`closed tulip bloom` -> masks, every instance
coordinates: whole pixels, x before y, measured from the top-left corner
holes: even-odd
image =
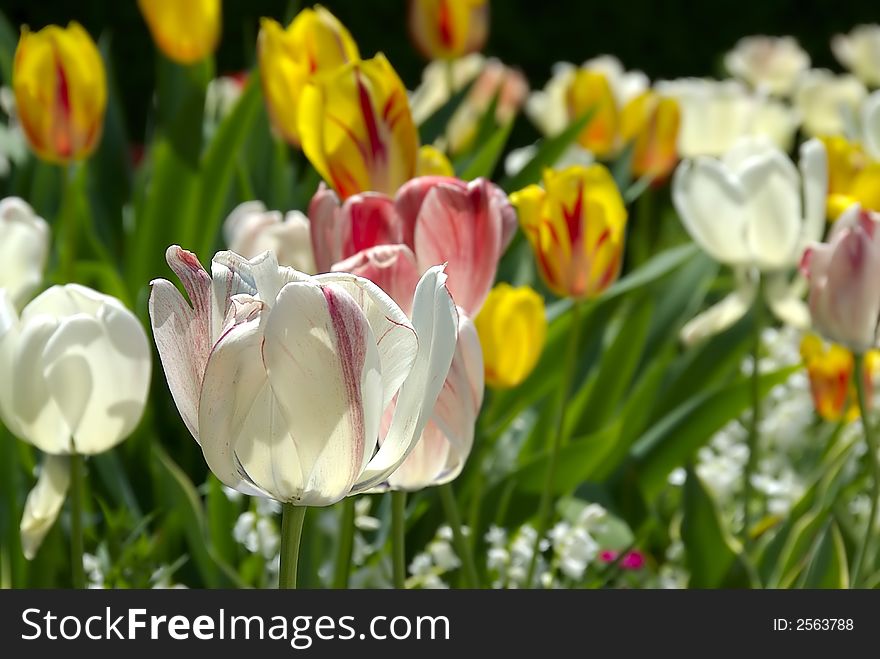
[[[311,9],[303,9],[286,29],[273,19],[263,18],[258,39],[258,55],[262,86],[267,107],[273,126],[289,143],[298,146],[301,141],[298,125],[300,101],[304,87],[313,76],[322,72],[331,71],[345,64],[359,60],[357,45],[348,31],[340,21],[321,5]]]
[[[483,178],[468,183],[454,178],[438,177],[420,177],[410,181],[399,190],[394,198],[378,193],[359,194],[340,203],[339,197],[326,187],[319,188],[309,207],[314,254],[318,271],[327,271],[336,263],[377,245],[405,245],[411,252],[420,272],[437,263],[448,263],[448,287],[457,305],[472,317],[480,308],[494,281],[498,262],[516,230],[515,214],[502,190]]]
[[[314,167],[343,199],[359,192],[373,191],[391,194],[415,175],[419,142],[417,131],[412,119],[405,89],[400,79],[386,58],[381,54],[370,60],[357,62],[314,77],[304,90],[300,101],[298,124],[303,151]]]
[[[476,420],[483,400],[484,384],[482,352],[474,325],[463,309],[458,310],[458,332],[455,353],[443,387],[437,399],[432,415],[413,450],[401,465],[388,479],[387,488],[398,490],[413,491],[449,482],[459,475],[470,453],[473,443]],[[419,277],[418,265],[412,251],[405,245],[381,245],[363,251],[333,266],[334,271],[350,272],[370,280],[382,288],[408,315],[412,314],[411,302]],[[393,407],[385,411],[385,421],[390,420]]]
[[[829,218],[836,219],[852,204],[859,203],[862,207],[872,210],[880,210],[880,164],[869,158],[860,145],[850,142],[840,135],[821,139],[828,153],[828,186],[827,213]]]
[[[674,99],[662,97],[652,91],[646,91],[629,102],[623,110],[621,117],[620,134],[625,143],[632,143],[633,147],[631,171],[635,177],[647,176],[662,179],[671,173],[678,161],[677,143],[681,118],[680,108]]]
[[[741,140],[723,159],[700,158],[682,163],[676,171],[673,181],[673,201],[684,226],[696,243],[718,262],[733,267],[737,277],[737,290],[723,301],[685,326],[683,333],[685,341],[692,342],[730,326],[746,313],[757,293],[756,272],[764,273],[766,301],[778,317],[795,326],[805,326],[809,319],[807,310],[800,300],[800,291],[788,285],[788,271],[796,266],[806,245],[820,238],[824,230],[827,181],[827,164],[825,150],[820,141],[812,140],[801,146],[800,172],[787,156],[765,140]]]
[[[29,303],[18,318],[9,304],[0,304],[0,372],[9,375],[0,380],[0,413],[6,426],[17,436],[49,454],[96,454],[110,449],[128,436],[139,422],[146,400],[151,370],[149,344],[138,319],[116,299],[76,284],[50,287]]]
[[[316,269],[312,252],[309,220],[301,211],[290,211],[284,216],[278,211],[268,211],[261,201],[249,201],[238,205],[226,219],[223,229],[227,244],[231,250],[247,258],[253,258],[266,251],[274,252],[280,264],[291,267],[304,273],[315,273]]]
[[[182,2],[175,0],[138,0],[138,5],[155,43],[166,57],[181,64],[193,64],[213,53],[219,41],[221,30],[221,0],[189,0]]]
[[[48,255],[50,233],[47,223],[35,214],[33,210],[25,201],[16,197],[9,197],[0,201],[0,289],[3,289],[14,307],[21,308],[41,282]]]
[[[809,303],[814,327],[825,337],[858,353],[864,353],[876,345],[880,297],[880,232],[877,225],[880,216],[854,205],[836,221],[827,243],[815,243],[805,251],[800,268],[810,283]]]
[[[486,383],[491,387],[501,389],[514,387],[522,383],[530,374],[539,360],[546,340],[547,324],[545,308],[542,297],[528,286],[514,287],[501,282],[493,288],[475,321],[483,352]]]
[[[806,72],[801,78],[793,98],[795,109],[802,115],[804,131],[811,136],[824,136],[845,134],[850,117],[857,117],[861,106],[867,96],[867,91],[863,83],[852,75],[837,75],[826,69],[817,69]]]
[[[39,157],[52,163],[64,163],[84,159],[93,152],[101,137],[107,100],[107,86],[104,65],[97,47],[89,35],[78,23],[72,22],[67,28],[51,25],[37,32],[31,32],[24,26],[15,54],[13,66],[13,86],[18,117],[28,142]]]
[[[841,345],[825,342],[815,334],[808,334],[802,340],[800,350],[809,378],[811,392],[816,411],[823,419],[834,422],[842,420],[851,421],[859,417],[857,394],[852,377],[855,361],[852,353]],[[867,400],[871,400],[870,392],[873,388],[873,374],[878,364],[878,353],[872,350],[865,361],[865,371],[862,375],[868,393]]]
[[[744,81],[756,89],[780,96],[787,96],[792,92],[800,75],[810,67],[810,58],[793,37],[762,36],[745,37],[739,40],[734,49],[725,55],[724,62],[727,69],[732,75]]]
[[[543,186],[531,185],[511,195],[511,202],[518,211],[520,223],[535,253],[539,270],[547,286],[559,296],[579,299],[597,297],[616,280],[621,266],[627,214],[622,198],[611,175],[604,166],[596,164],[587,167],[573,166],[561,171],[545,170]]]
[[[437,176],[454,177],[454,169],[450,161],[442,151],[430,145],[424,145],[419,148],[416,172],[417,177],[426,176]]]
[[[876,87],[880,85],[880,24],[855,26],[848,35],[835,35],[831,42],[832,51],[839,62],[866,84]]]
[[[450,367],[455,347],[457,319],[441,267],[431,268],[418,283],[412,305],[412,320],[374,283],[344,272],[313,277],[279,265],[271,251],[249,261],[229,251],[214,256],[210,276],[192,254],[172,245],[166,259],[184,284],[192,307],[168,280],[154,280],[149,310],[154,335],[170,389],[185,424],[201,446],[208,466],[223,483],[246,494],[263,496],[298,505],[329,505],[349,495],[381,485],[402,463],[422,433]],[[393,400],[396,406],[384,432],[381,417]]]
[[[482,50],[487,37],[489,25],[489,0],[409,0],[409,12],[408,21],[410,34],[416,46],[429,59],[453,59]]]

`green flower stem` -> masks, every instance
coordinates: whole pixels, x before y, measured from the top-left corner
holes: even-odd
[[[279,589],[295,589],[297,582],[297,571],[299,554],[303,525],[307,507],[285,503],[282,507],[282,519],[279,582]]]
[[[566,417],[566,410],[568,398],[577,363],[578,351],[580,340],[583,301],[575,300],[571,312],[571,324],[569,330],[569,340],[564,358],[564,373],[559,384],[555,431],[553,436],[546,481],[539,505],[537,534],[535,540],[525,583],[527,587],[532,587],[539,551],[540,541],[548,529],[552,514],[553,488],[558,468],[559,454],[563,439]]]
[[[472,589],[479,588],[479,579],[474,560],[471,546],[463,532],[461,518],[457,502],[451,484],[447,483],[438,487],[442,503],[449,524],[453,532],[453,539],[462,564],[466,586]]]
[[[347,497],[343,500],[339,524],[339,538],[337,559],[334,572],[333,589],[344,589],[348,588],[354,540],[355,524],[355,497]]]
[[[75,281],[77,247],[79,239],[78,219],[74,201],[74,182],[75,172],[73,164],[61,168],[61,198],[58,217],[59,237],[58,245],[59,253],[59,273],[65,284]]]
[[[406,577],[405,552],[405,518],[406,492],[393,491],[391,495],[392,509],[392,534],[393,584],[395,589],[404,589]]]
[[[859,587],[864,561],[871,543],[880,499],[880,460],[878,460],[878,450],[877,439],[870,424],[868,415],[870,410],[864,384],[865,362],[864,354],[857,354],[855,358],[855,367],[853,372],[864,434],[868,449],[868,459],[872,473],[871,505],[865,531],[854,560],[850,583],[851,587]]]
[[[760,369],[761,336],[763,327],[763,285],[759,282],[754,305],[751,387],[752,403],[752,413],[749,425],[747,438],[748,456],[743,475],[743,515],[742,536],[743,546],[747,548],[751,547],[751,534],[752,522],[750,508],[750,504],[753,494],[752,479],[758,460],[759,429],[761,414]]]
[[[83,563],[84,544],[83,539],[83,526],[82,522],[83,512],[84,458],[77,454],[71,454],[70,459],[71,485],[70,507],[71,519],[70,532],[71,572],[73,589],[85,589],[85,579]]]

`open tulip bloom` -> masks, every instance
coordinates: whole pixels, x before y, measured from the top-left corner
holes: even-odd
[[[799,282],[790,285],[790,272],[798,263],[806,245],[821,238],[824,229],[827,182],[827,161],[824,147],[817,139],[806,142],[801,149],[800,172],[785,154],[764,140],[741,140],[720,160],[704,157],[682,163],[677,170],[673,182],[673,200],[685,227],[695,242],[718,262],[732,267],[737,277],[737,289],[725,299],[687,324],[682,331],[683,339],[689,343],[724,330],[744,316],[756,298],[762,277],[764,294],[771,310],[783,321],[803,328],[810,322],[807,308],[800,299],[801,289]]]
[[[346,272],[311,276],[280,265],[270,251],[248,261],[233,252],[216,253],[209,275],[192,254],[174,245],[167,250],[166,260],[183,283],[193,305],[188,304],[169,280],[154,280],[149,306],[153,332],[170,389],[186,426],[201,446],[209,467],[225,485],[247,494],[263,496],[299,506],[324,506],[385,483],[411,452],[426,425],[449,370],[455,348],[457,319],[442,267],[432,267],[420,278],[412,303],[412,320],[374,283]],[[385,433],[381,432],[383,414],[393,402],[396,406]]]

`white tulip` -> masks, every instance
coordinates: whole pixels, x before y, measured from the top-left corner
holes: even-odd
[[[29,561],[33,558],[58,516],[63,505],[70,482],[70,460],[68,456],[46,455],[41,466],[37,483],[28,495],[20,525],[20,530],[23,554]]]
[[[837,75],[825,69],[815,69],[806,72],[801,78],[793,99],[795,106],[802,116],[804,129],[809,135],[818,137],[847,134],[854,130],[860,107],[867,95],[867,90],[857,78],[851,75]]]
[[[0,416],[13,433],[46,453],[58,455],[75,453],[89,455],[105,451],[122,441],[134,430],[143,412],[149,386],[151,358],[147,337],[137,318],[116,299],[76,284],[50,287],[26,306],[18,319],[11,305],[0,294],[0,374]]]
[[[282,218],[280,211],[268,211],[261,201],[249,201],[238,205],[227,218],[224,224],[224,235],[230,250],[248,258],[253,258],[266,251],[273,251],[281,265],[289,266],[302,272],[311,273],[317,272],[312,247],[309,220],[301,211],[290,211]]]
[[[446,288],[442,266],[429,269],[419,281],[412,305],[412,320],[380,289],[368,280],[344,272],[313,276],[280,266],[271,251],[249,261],[230,251],[216,254],[210,276],[193,255],[174,245],[166,252],[167,261],[183,283],[193,304],[192,308],[168,280],[154,280],[150,303],[150,314],[155,338],[170,389],[185,424],[201,446],[209,467],[224,484],[245,493],[308,506],[329,505],[345,497],[383,484],[406,459],[426,425],[450,367],[456,345],[456,309]],[[394,400],[397,405],[384,437],[380,437],[382,414]]]
[[[40,284],[48,255],[50,233],[47,223],[35,214],[32,208],[22,199],[15,197],[9,197],[0,201],[0,289],[6,290],[12,304],[17,308],[21,308]]]
[[[673,200],[683,224],[696,243],[718,262],[734,267],[739,284],[732,295],[690,323],[683,332],[686,341],[691,342],[726,328],[745,314],[756,296],[759,273],[764,273],[764,292],[770,308],[784,321],[797,326],[805,326],[809,320],[808,310],[799,298],[803,293],[800,282],[789,285],[788,271],[798,264],[806,246],[822,237],[825,220],[825,200],[827,189],[827,155],[821,142],[812,139],[801,147],[800,172],[787,156],[765,140],[747,139],[740,142],[720,160],[704,157],[682,162],[673,178]]]
[[[874,86],[880,86],[880,25],[873,24],[854,27],[848,35],[836,35],[832,38],[831,45],[832,50],[839,62],[866,84]]]
[[[793,91],[798,78],[810,65],[810,58],[793,37],[775,37],[762,35],[745,37],[739,40],[734,48],[726,54],[724,59],[725,65],[730,74],[744,81],[756,89],[780,96],[787,96]]]
[[[786,105],[758,94],[750,93],[741,83],[732,80],[718,81],[708,79],[687,78],[656,83],[655,88],[659,94],[673,98],[678,102],[682,113],[678,144],[679,153],[686,158],[701,156],[720,156],[729,151],[740,138],[751,136],[763,136],[769,138],[778,147],[785,150],[789,148],[798,125],[798,117]]]
[[[863,105],[862,112],[862,130],[863,142],[870,156],[875,160],[880,160],[880,91],[876,91],[869,96]]]

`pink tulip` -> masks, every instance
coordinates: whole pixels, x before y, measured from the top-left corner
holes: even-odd
[[[400,467],[388,478],[387,487],[399,490],[415,490],[448,482],[457,477],[464,465],[473,445],[475,423],[481,407],[484,390],[484,371],[481,345],[473,323],[460,308],[456,347],[450,368],[433,410],[431,417],[415,447]],[[408,314],[419,277],[415,256],[407,245],[380,245],[363,251],[334,265],[332,271],[348,272],[372,281],[381,288]],[[385,412],[386,424],[394,408],[393,403]]]
[[[845,345],[855,352],[863,353],[875,346],[877,338],[878,318],[880,314],[880,232],[877,225],[880,216],[854,205],[836,221],[827,243],[815,244],[807,249],[803,256],[801,270],[811,283],[809,300],[813,323],[826,338]]]
[[[479,310],[494,280],[499,259],[509,243],[516,228],[516,215],[502,190],[483,178],[468,183],[454,178],[432,176],[413,179],[399,189],[394,199],[378,193],[364,193],[352,196],[342,204],[334,191],[322,185],[312,200],[309,211],[316,264],[319,271],[327,271],[334,265],[366,249],[380,245],[401,244],[412,250],[419,273],[439,263],[447,263],[448,287],[457,305],[472,317]]]

